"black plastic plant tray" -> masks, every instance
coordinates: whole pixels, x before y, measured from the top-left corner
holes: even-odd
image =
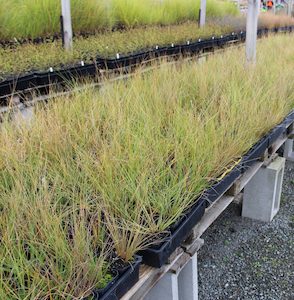
[[[86,64],[88,65],[81,66],[69,67],[61,70],[50,72],[41,72],[37,73],[37,82],[39,86],[43,86],[52,84],[57,83],[65,83],[71,81],[71,80],[81,78],[81,77],[92,76],[96,74],[96,66],[93,64]]]
[[[52,84],[57,83],[60,79],[59,75],[57,71],[52,71],[54,72],[46,72],[38,73],[37,81],[40,86],[48,85]]]
[[[267,28],[260,28],[259,30],[258,28],[257,35],[260,36],[267,36],[269,34],[270,30]]]
[[[217,40],[217,45],[219,46],[223,46],[227,44],[228,42],[240,40],[241,41],[244,34],[243,33],[235,34],[231,33],[233,34],[222,36],[224,37],[218,37]]]
[[[282,122],[271,130],[268,135],[269,141],[269,142],[268,146],[271,147],[281,136],[285,136],[288,132],[288,128],[294,121],[294,110],[291,112],[290,112]]]
[[[62,81],[68,82],[72,80],[73,79],[78,79],[82,77],[92,76],[96,74],[96,66],[93,64],[86,64],[88,65],[81,66],[77,66],[68,68],[57,72],[58,80],[60,82],[64,82]]]
[[[181,245],[181,244],[189,235],[194,226],[198,223],[204,214],[205,210],[206,200],[202,197],[197,200],[196,204],[189,210],[189,212],[184,216],[184,220],[179,224],[178,228],[174,230],[170,237],[167,238],[159,247],[155,245],[148,248],[138,252],[143,258],[143,263],[153,267],[159,268],[167,263],[168,259],[175,249]]]
[[[281,123],[276,126],[249,150],[243,157],[241,163],[242,173],[248,169],[253,163],[257,161],[262,157],[266,150],[266,149],[271,147],[281,136],[285,136],[287,134],[288,128],[294,121],[294,109],[293,111],[289,113]]]
[[[135,259],[134,263],[121,275],[109,290],[104,293],[104,295],[99,295],[99,300],[117,300],[121,298],[126,292],[136,284],[139,279],[139,270],[142,260],[141,256],[136,256]]]
[[[91,296],[86,299],[88,300],[116,300],[120,299],[123,295],[135,285],[139,279],[139,269],[142,262],[142,258],[136,255],[133,263],[122,273],[118,272],[118,275],[114,277],[114,278],[105,288],[94,291]]]
[[[191,43],[192,44],[171,45],[167,47],[163,47],[145,52],[134,53],[129,55],[114,59],[103,59],[98,57],[97,61],[101,67],[108,69],[115,69],[127,67],[138,64],[139,63],[148,60],[152,58],[156,58],[166,56],[171,56],[197,53],[201,50],[210,49],[215,47],[219,47],[219,38],[213,39],[206,39]],[[238,37],[230,35],[222,39],[224,44],[225,43],[232,40],[238,39]]]
[[[218,199],[225,194],[225,193],[232,185],[235,181],[241,174],[241,166],[237,165],[238,166],[235,166],[233,170],[229,173],[222,179],[204,192],[203,196],[206,200],[206,207],[208,207],[214,202]]]
[[[279,138],[285,134],[286,134],[287,130],[285,126],[282,124],[280,124],[272,129],[268,135],[268,147],[271,147]]]
[[[243,157],[240,164],[242,173],[243,173],[251,166],[260,159],[261,159],[265,152],[268,147],[269,143],[269,139],[268,135],[266,135],[249,150]]]
[[[239,40],[238,34],[231,34],[225,36],[222,38],[217,37],[213,39],[212,38],[200,40],[189,44],[172,45],[164,47],[158,47],[158,49],[149,50],[147,51],[134,53],[114,59],[101,58],[97,57],[97,61],[100,67],[108,69],[116,69],[131,66],[147,60],[152,58],[156,58],[164,56],[168,56],[188,54],[188,53],[192,54],[201,50],[209,49],[217,47],[230,41]]]
[[[15,91],[24,90],[38,86],[37,85],[37,77],[35,73],[30,73],[32,74],[25,75],[20,77],[10,78],[0,83],[0,97],[3,96],[11,94]]]
[[[96,67],[94,63],[92,64],[87,64],[83,66],[79,65],[80,66],[68,67],[57,71],[49,72],[33,72],[29,74],[18,77],[13,78],[9,78],[5,80],[0,83],[0,98],[10,94],[19,92],[24,91],[31,88],[36,88],[56,83],[67,82],[71,81],[72,79],[96,75]]]
[[[290,112],[283,122],[282,124],[286,127],[284,128],[288,128],[294,121],[294,110],[291,112]]]

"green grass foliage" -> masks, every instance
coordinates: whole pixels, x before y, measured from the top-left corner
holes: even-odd
[[[71,0],[73,27],[76,33],[83,31],[92,31],[110,29],[118,27],[130,27],[142,25],[159,25],[174,24],[188,20],[193,21],[197,21],[200,0],[137,0]],[[25,37],[35,37],[45,35],[51,35],[60,31],[59,18],[61,9],[60,6],[60,0],[0,0],[0,39],[7,39]],[[237,10],[233,3],[222,0],[208,0],[207,7],[207,15],[212,16],[237,15]]]
[[[156,69],[143,73],[139,71],[127,80],[106,83],[100,90],[90,89],[65,97],[36,108],[34,117],[30,122],[19,120],[15,122],[3,121],[0,130],[0,292],[0,299],[79,299],[104,282],[109,269],[107,253],[115,253],[127,261],[131,260],[135,252],[155,240],[193,204],[197,196],[217,178],[226,171],[265,133],[280,121],[294,106],[294,50],[291,35],[283,35],[259,41],[257,65],[253,67],[245,64],[244,49],[234,49],[212,56],[204,63],[182,61],[172,64],[163,63]],[[275,53],[283,53],[277,61]]]

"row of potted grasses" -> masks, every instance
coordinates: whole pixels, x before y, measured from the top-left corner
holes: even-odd
[[[163,26],[149,26],[145,28],[137,28],[120,31],[99,33],[86,38],[78,37],[74,40],[74,47],[72,52],[67,52],[62,48],[61,41],[56,41],[52,43],[38,44],[26,44],[13,47],[0,48],[0,81],[10,76],[17,76],[20,74],[38,70],[49,70],[50,67],[57,69],[63,66],[75,64],[82,60],[86,63],[91,63],[96,56],[103,57],[114,57],[118,53],[122,54],[132,53],[139,50],[154,49],[156,45],[162,46],[166,45],[186,43],[188,41],[195,41],[201,38],[205,38],[213,36],[218,36],[235,31],[245,30],[246,20],[244,17],[227,17],[222,19],[216,19],[212,20],[203,28],[199,28],[197,24],[190,22],[177,25]],[[275,16],[268,14],[262,14],[259,19],[259,27],[263,28],[284,27],[282,26],[294,25],[294,19],[286,16]]]
[[[291,34],[263,39],[258,45],[258,59],[255,67],[245,66],[244,49],[232,49],[209,58],[206,63],[180,61],[174,64],[160,64],[157,69],[143,74],[138,70],[130,80],[106,83],[100,90],[89,89],[36,108],[34,118],[29,121],[10,122],[5,120],[0,129],[0,271],[0,299],[79,299],[104,284],[111,275],[109,265],[115,256],[130,262],[136,252],[163,238],[170,225],[176,221],[213,179],[217,178],[264,134],[294,108],[294,53]],[[277,60],[276,53],[283,53]]]

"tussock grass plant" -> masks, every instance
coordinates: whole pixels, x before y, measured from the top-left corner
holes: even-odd
[[[131,79],[107,84],[99,91],[91,89],[50,103],[45,107],[37,107],[34,118],[29,125],[20,126],[7,121],[2,124],[0,131],[0,229],[1,235],[0,254],[0,296],[4,299],[26,299],[30,298],[57,299],[79,297],[101,282],[107,272],[107,250],[128,261],[138,249],[163,236],[161,236],[195,201],[196,197],[228,168],[266,132],[281,120],[294,106],[294,54],[291,35],[282,35],[260,41],[258,47],[258,60],[255,68],[245,67],[244,49],[232,49],[222,54],[211,57],[203,65],[192,62],[179,62],[173,65],[161,64],[157,69],[143,74],[137,71]],[[275,55],[278,51],[284,54],[277,61]]]
[[[199,1],[189,0],[166,0],[162,1],[152,0],[91,0],[71,0],[72,8],[73,27],[75,32],[102,30],[120,27],[130,27],[144,25],[151,25],[174,24],[188,20],[193,21],[198,19]],[[44,35],[50,35],[59,32],[60,0],[9,0],[11,1],[0,0],[1,13],[0,14],[0,39],[8,39],[24,37],[30,37],[32,38]],[[227,1],[209,0],[207,6],[207,12],[208,16],[223,16],[228,14],[237,15],[237,10],[234,4]]]

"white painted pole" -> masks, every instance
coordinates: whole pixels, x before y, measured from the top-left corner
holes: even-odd
[[[248,0],[247,25],[246,23],[246,55],[247,63],[251,64],[255,64],[256,60],[256,54],[257,32],[258,23],[259,5],[259,0]]]
[[[72,50],[72,42],[73,34],[72,30],[71,13],[70,0],[61,0],[62,12],[63,30],[64,44],[64,48],[69,51],[70,50]]]
[[[276,3],[277,5],[276,0],[272,0],[273,2],[273,13],[276,14]]]
[[[201,0],[200,9],[200,13],[199,18],[200,18],[199,22],[199,26],[202,27],[204,27],[206,22],[206,0]]]
[[[293,4],[293,0],[288,0],[288,4],[287,11],[288,16],[290,16],[291,18],[292,14]]]

